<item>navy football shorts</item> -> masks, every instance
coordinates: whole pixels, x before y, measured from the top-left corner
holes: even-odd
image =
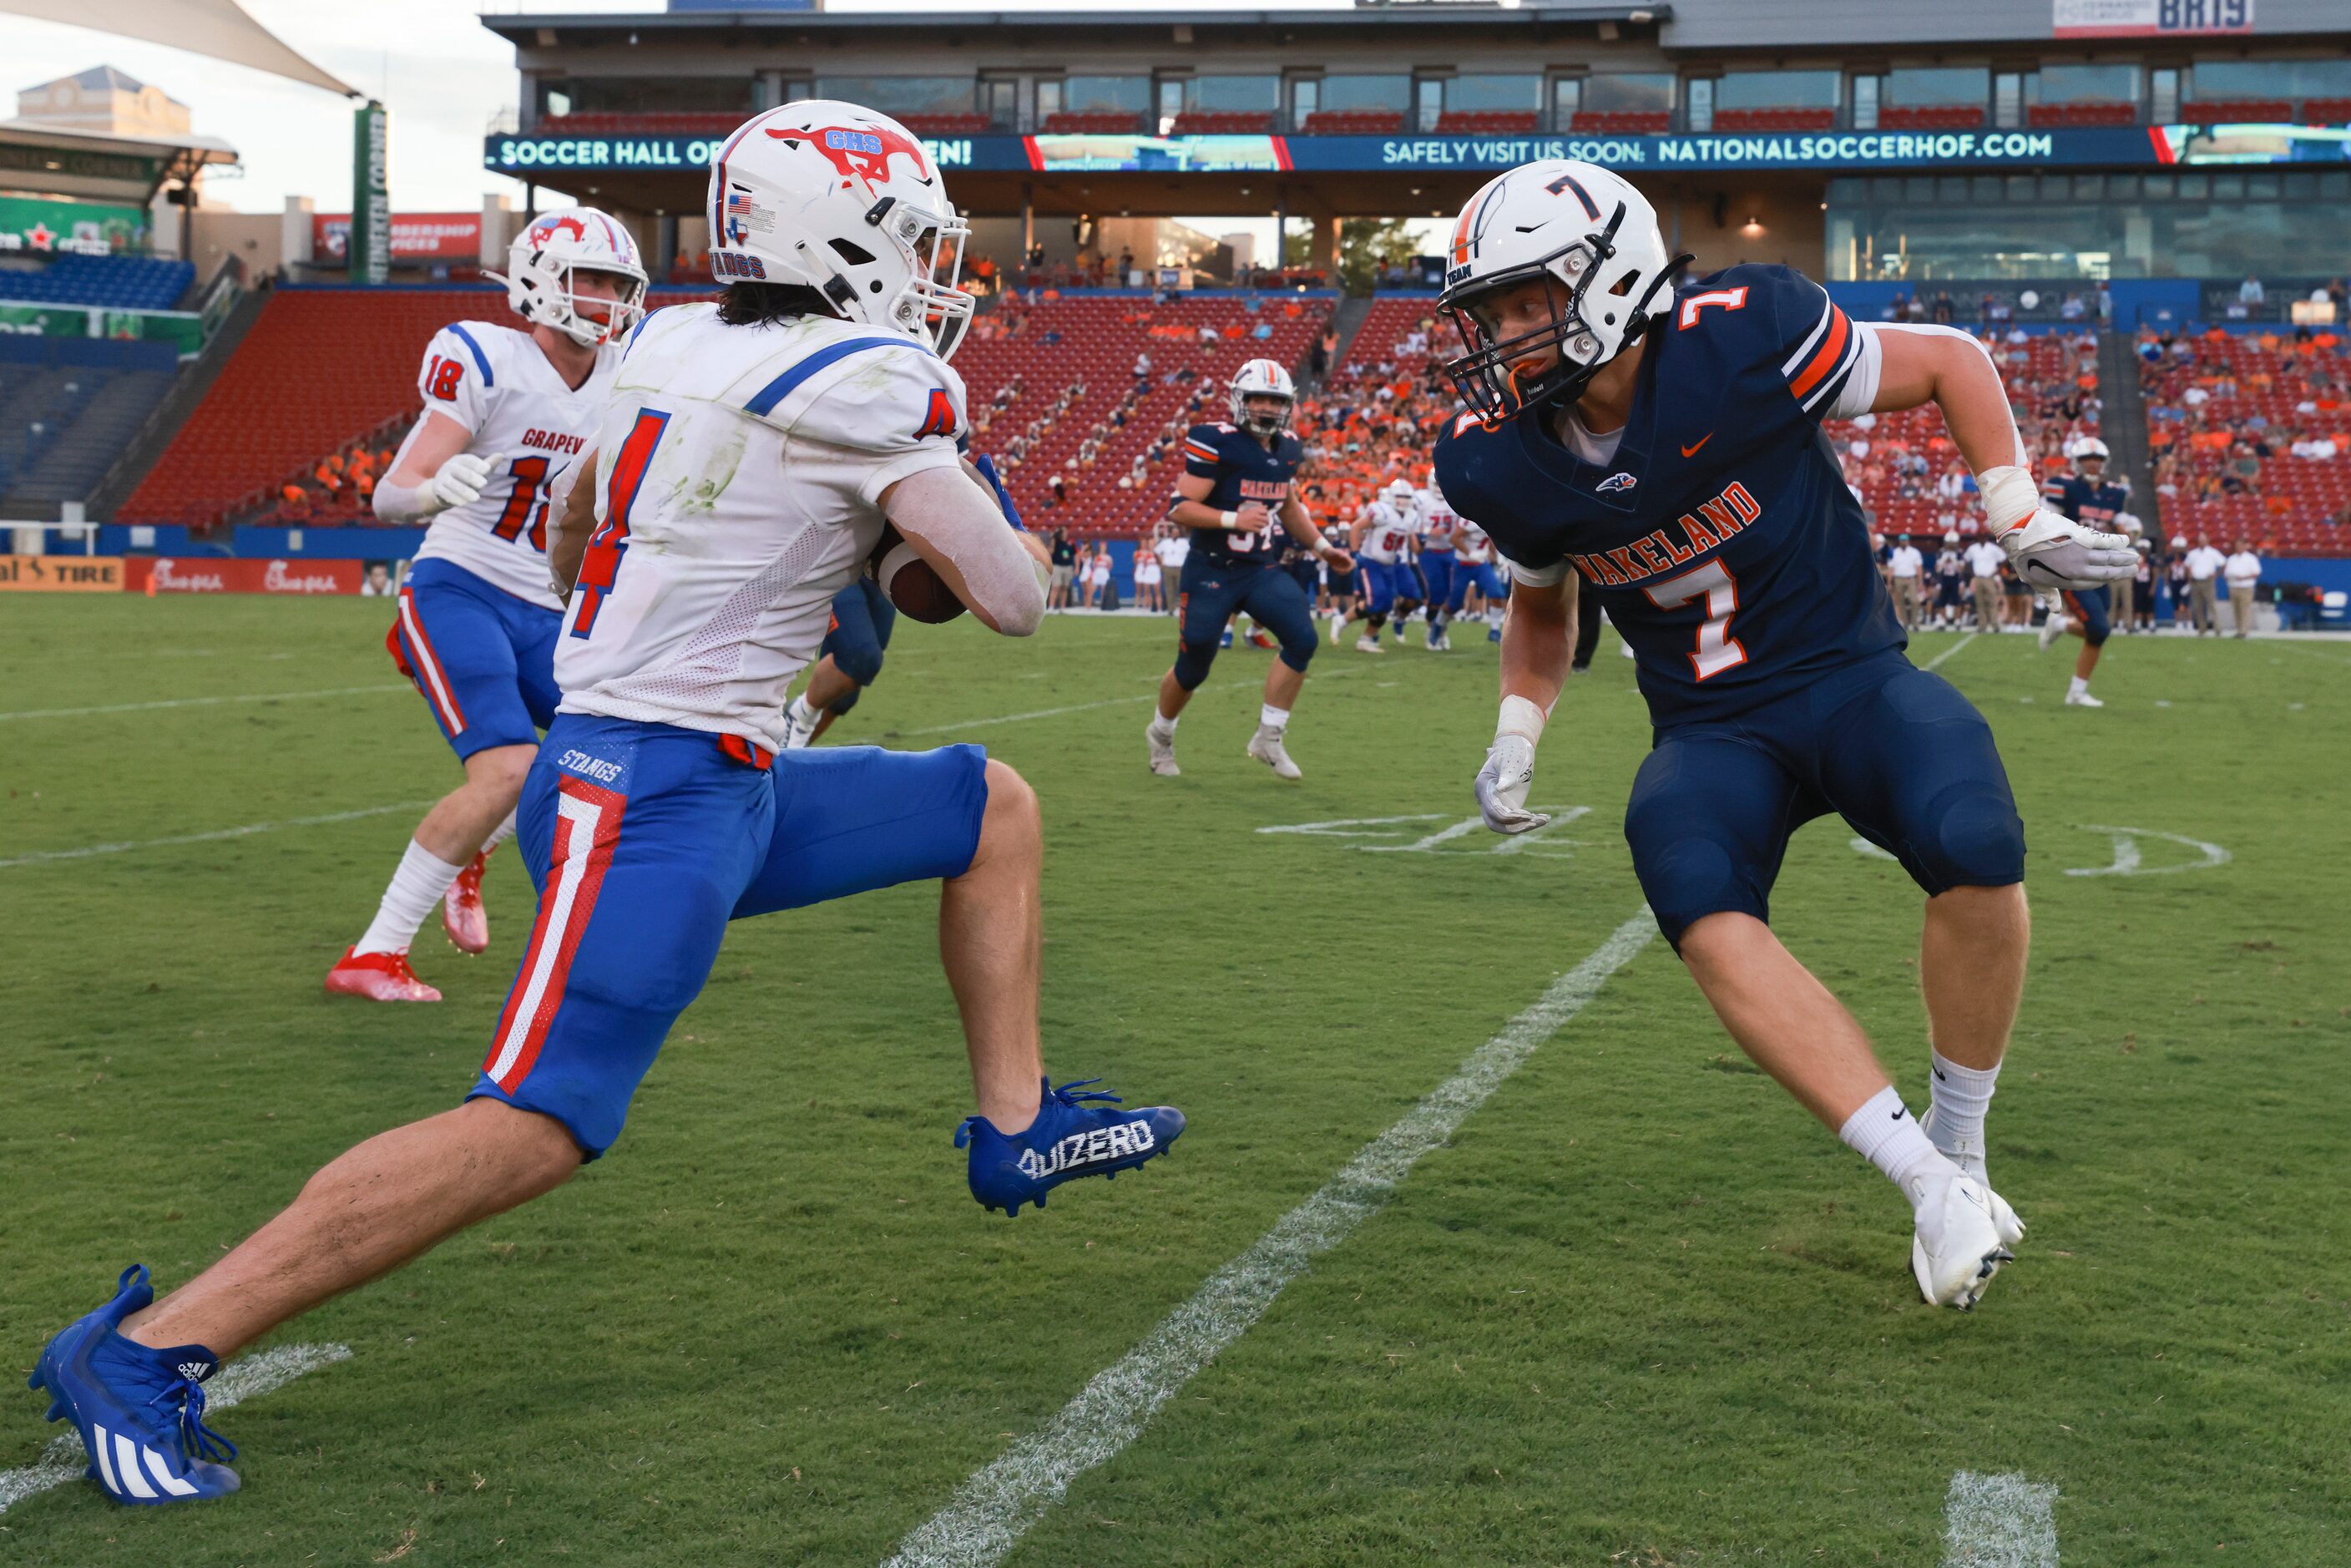
[[[2110,588],[2101,586],[2096,588],[2066,590],[2064,598],[2073,616],[2083,623],[2085,641],[2093,647],[2101,646],[2111,635],[2110,601]]]
[[[1175,671],[1179,685],[1195,690],[1207,674],[1228,625],[1236,612],[1246,612],[1280,642],[1282,662],[1303,672],[1319,644],[1310,596],[1291,573],[1270,565],[1216,565],[1196,553],[1186,559],[1180,580],[1179,647]]]
[[[854,706],[862,689],[878,680],[898,612],[876,581],[860,573],[831,600],[830,629],[820,648],[819,657],[832,656],[837,668],[855,683],[857,688],[832,706],[831,712],[843,716]]]
[[[1664,935],[1677,946],[1687,926],[1708,914],[1737,911],[1768,922],[1770,894],[1792,834],[1805,822],[1833,811],[1897,861],[1929,896],[1957,886],[2002,886],[2023,880],[2024,841],[2021,821],[1989,725],[1955,686],[1889,652],[1817,680],[1733,719],[1688,725],[1659,732],[1632,786],[1625,829],[1641,885]]]
[[[540,897],[534,928],[471,1098],[490,1097],[560,1121],[590,1159],[601,1155],[619,1136],[631,1101],[677,1015],[703,988],[729,920],[807,905],[898,883],[960,875],[977,852],[987,797],[985,748],[966,744],[911,754],[862,747],[798,750],[773,757],[734,737],[633,721],[562,715],[552,725],[524,786],[517,835]]]
[[[561,695],[552,673],[553,651],[561,628],[562,612],[527,602],[447,560],[429,559],[413,563],[399,591],[395,622],[385,642],[402,673],[413,681],[460,760],[492,747],[538,744],[539,731],[551,722]]]

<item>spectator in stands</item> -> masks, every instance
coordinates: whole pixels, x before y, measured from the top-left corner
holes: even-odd
[[[388,561],[373,560],[366,563],[365,573],[360,591],[362,597],[388,597],[394,591]]]
[[[2234,551],[2226,558],[2222,568],[2231,605],[2234,635],[2241,639],[2248,636],[2252,627],[2256,591],[2262,569],[2262,559],[2247,537],[2239,535]]]
[[[2195,548],[2188,551],[2185,561],[2190,596],[2192,625],[2197,635],[2219,635],[2215,600],[2215,579],[2225,571],[2228,558],[2206,539],[2200,539]]]

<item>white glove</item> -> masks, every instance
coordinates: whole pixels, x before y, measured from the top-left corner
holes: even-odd
[[[2067,589],[2093,588],[2134,576],[2137,554],[2126,536],[2101,532],[2044,509],[2030,475],[2019,465],[1987,469],[1978,476],[1991,527],[2020,579],[2045,598]]]
[[[1525,833],[1545,826],[1552,820],[1548,813],[1528,810],[1525,803],[1531,782],[1536,746],[1547,724],[1548,712],[1529,698],[1513,695],[1501,700],[1496,735],[1473,788],[1487,828],[1503,834]]]
[[[495,469],[503,463],[503,454],[495,454],[486,457],[468,453],[460,453],[447,458],[418,491],[423,515],[430,516],[476,500],[490,479]]]

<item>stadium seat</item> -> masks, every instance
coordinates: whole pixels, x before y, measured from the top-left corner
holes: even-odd
[[[2302,107],[2301,121],[2307,124],[2337,125],[2351,123],[2351,98],[2338,98],[2304,99]]]
[[[1173,124],[1173,135],[1262,134],[1272,131],[1271,112],[1189,110],[1176,115]]]
[[[1880,130],[1971,130],[1981,127],[1985,117],[1981,106],[1884,107],[1878,110],[1877,124]]]
[[[741,125],[753,111],[747,109],[737,110],[638,112],[593,111],[540,119],[534,134],[550,137],[630,134],[648,135],[724,136]]]
[[[194,266],[185,261],[134,256],[97,256],[64,254],[37,270],[0,270],[0,299],[97,308],[163,310],[175,308],[194,279]]]
[[[1835,124],[1835,110],[1827,109],[1768,108],[1717,110],[1713,117],[1713,128],[1718,131],[1808,131],[1830,129]]]
[[[2209,333],[2189,340],[2185,358],[2170,349],[2139,369],[2158,479],[2162,522],[2166,532],[2224,541],[2242,532],[2262,547],[2306,556],[2351,556],[2351,405],[2335,390],[2341,344],[2329,334],[2303,343],[2279,335]],[[2253,452],[2259,470],[2241,494],[2218,488],[2241,444],[2266,444],[2269,455]],[[2333,458],[2296,457],[2290,446],[2302,437],[2330,439],[2337,449]],[[2190,387],[2203,390],[2199,403],[2187,401]]]
[[[1670,129],[1671,116],[1668,111],[1607,111],[1580,110],[1573,115],[1571,129],[1576,131],[1623,134],[1656,134],[1665,132]]]
[[[1301,130],[1308,134],[1395,134],[1403,131],[1404,116],[1400,110],[1322,110],[1307,116]]]
[[[2194,100],[2181,106],[2181,119],[2188,123],[2207,124],[2229,122],[2283,122],[2294,120],[2294,103],[2286,99]]]
[[[1109,110],[1064,111],[1048,114],[1041,129],[1046,134],[1134,134],[1142,130],[1142,116],[1135,112]]]
[[[2028,111],[2028,123],[2036,128],[2120,127],[2137,124],[2139,112],[2134,104],[2109,102],[2081,103],[2035,104]]]
[[[1437,130],[1440,134],[1510,134],[1532,132],[1538,129],[1539,118],[1535,111],[1466,110],[1445,112],[1438,120]]]
[[[987,115],[967,112],[910,114],[896,116],[900,122],[917,135],[932,137],[956,137],[984,134],[993,129]]]

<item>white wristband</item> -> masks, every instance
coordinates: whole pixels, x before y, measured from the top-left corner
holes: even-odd
[[[2041,492],[2028,470],[2017,465],[2001,465],[1983,470],[1977,477],[1991,531],[1997,537],[2034,516],[2041,509]]]
[[[1547,723],[1547,715],[1543,709],[1530,699],[1517,695],[1508,695],[1501,700],[1496,734],[1497,740],[1507,735],[1518,735],[1534,745],[1539,742]]]
[[[1233,528],[1237,524],[1237,513],[1233,510],[1224,510],[1219,515],[1220,525],[1227,528]]]

